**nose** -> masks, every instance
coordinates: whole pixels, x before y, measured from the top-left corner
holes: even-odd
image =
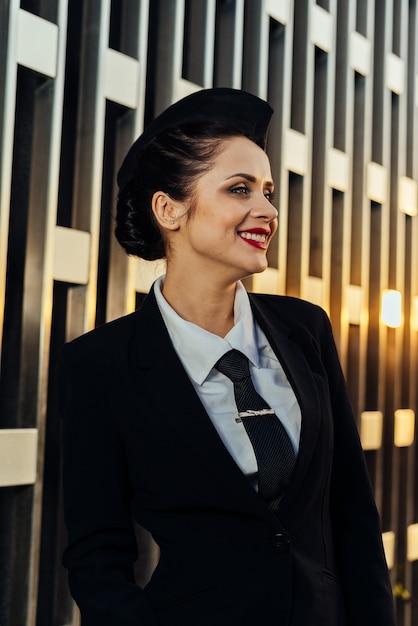
[[[275,220],[278,216],[278,212],[277,210],[266,197],[263,192],[260,197],[257,197],[257,199],[254,203],[251,211],[251,215],[256,218],[261,219],[269,223]]]

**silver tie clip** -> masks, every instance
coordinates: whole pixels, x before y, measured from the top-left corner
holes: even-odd
[[[236,423],[241,423],[243,418],[260,416],[264,415],[273,414],[275,413],[273,409],[269,408],[264,408],[266,409],[256,410],[249,410],[242,412],[239,413],[237,418],[235,418]]]

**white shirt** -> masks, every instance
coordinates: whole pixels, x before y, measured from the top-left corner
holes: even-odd
[[[301,425],[301,412],[295,395],[279,361],[271,348],[265,335],[253,318],[252,312],[247,292],[241,282],[237,284],[234,306],[234,326],[224,338],[218,336],[180,317],[167,302],[162,294],[164,275],[154,283],[155,297],[173,345],[198,395],[222,441],[237,464],[245,474],[257,473],[257,464],[253,449],[242,422],[236,423],[237,411],[234,397],[233,384],[230,379],[213,368],[216,362],[229,350],[238,349],[249,359],[251,376],[256,389],[274,411],[286,429],[296,452],[298,451]]]

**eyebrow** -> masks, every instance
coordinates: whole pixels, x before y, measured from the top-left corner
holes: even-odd
[[[225,180],[228,180],[237,177],[241,177],[248,181],[252,183],[256,183],[257,180],[256,177],[250,174],[244,173],[236,173],[226,178],[228,179]],[[274,187],[274,182],[268,180],[264,182],[267,184],[265,185],[269,186]]]

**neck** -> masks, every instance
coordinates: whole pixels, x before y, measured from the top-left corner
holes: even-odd
[[[186,278],[182,275],[180,281],[168,268],[163,288],[163,296],[180,317],[214,334],[223,337],[230,331],[234,324],[234,304],[236,283],[224,284],[213,279],[210,281],[205,277],[193,275]]]

